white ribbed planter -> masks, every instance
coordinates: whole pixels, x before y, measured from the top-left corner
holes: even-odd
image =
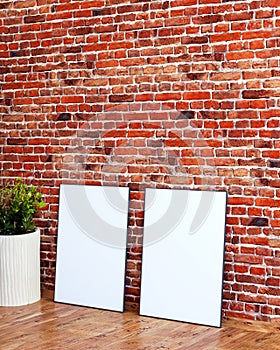
[[[40,230],[38,228],[35,232],[22,235],[16,235],[8,236],[4,235],[0,236],[0,306],[15,306],[24,305],[36,302],[40,299]]]

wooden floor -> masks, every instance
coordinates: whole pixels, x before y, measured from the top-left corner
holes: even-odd
[[[249,322],[241,320],[223,320],[223,328],[214,328],[189,324],[185,323],[138,316],[136,312],[130,311],[120,313],[56,303],[48,298],[44,298],[35,304],[22,307],[0,307],[0,350],[7,350],[19,349],[24,350],[47,350],[66,349],[85,350],[89,349],[132,350],[157,350],[161,349],[184,350],[258,350],[280,350],[280,325],[257,322]]]

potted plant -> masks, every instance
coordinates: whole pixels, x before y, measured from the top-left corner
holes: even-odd
[[[38,209],[44,206],[41,193],[33,186],[29,186],[23,183],[22,179],[17,179],[13,185],[8,184],[0,189],[0,306],[15,306],[29,304],[40,300],[40,230],[35,227],[34,220],[34,216]]]

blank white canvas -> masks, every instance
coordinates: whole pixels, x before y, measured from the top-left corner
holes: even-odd
[[[123,311],[124,305],[125,270],[126,262],[127,227],[128,210],[129,188],[117,187],[70,185],[60,185],[59,214],[55,292],[55,301],[116,311]]]
[[[140,314],[143,315],[193,323],[221,327],[222,292],[224,252],[225,228],[226,192],[156,189],[146,189],[142,268],[140,306]]]

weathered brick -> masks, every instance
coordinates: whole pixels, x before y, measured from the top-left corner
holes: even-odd
[[[245,90],[247,91],[243,91],[242,94],[243,98],[248,99],[268,98],[269,98],[270,95],[270,91],[268,90]]]
[[[134,100],[134,96],[132,95],[110,95],[109,97],[109,101],[112,102],[133,102]]]
[[[35,16],[28,16],[24,18],[24,22],[27,23],[31,23],[44,22],[45,20],[45,15],[37,15]]]

